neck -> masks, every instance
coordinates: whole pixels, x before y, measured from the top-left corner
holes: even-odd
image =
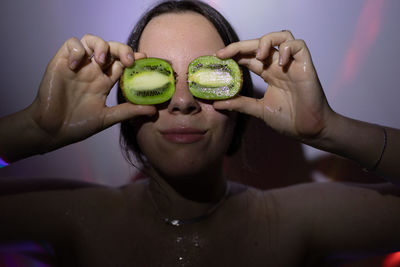
[[[227,183],[222,173],[222,167],[219,169],[214,169],[210,168],[208,171],[184,177],[176,177],[172,178],[167,176],[161,176],[159,173],[152,170],[149,186],[149,192],[151,195],[163,216],[173,218],[188,218],[197,216],[207,211],[222,199],[223,199],[226,193]]]
[[[173,177],[167,175],[163,175],[153,169],[152,169],[150,173],[154,180],[164,188],[169,195],[175,193],[188,200],[204,203],[209,202],[218,202],[225,193],[226,185],[226,180],[223,174],[222,165],[215,168],[208,168],[207,170],[197,173],[185,176]]]

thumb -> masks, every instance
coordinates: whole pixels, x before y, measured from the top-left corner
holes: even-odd
[[[115,124],[134,117],[139,116],[152,116],[156,113],[157,109],[153,106],[137,105],[130,103],[125,103],[121,104],[111,107],[107,107],[107,109],[104,121],[104,127],[107,128]]]
[[[262,119],[263,117],[263,109],[259,99],[243,96],[239,96],[228,100],[214,101],[213,105],[215,109],[234,111],[236,111],[249,115]]]

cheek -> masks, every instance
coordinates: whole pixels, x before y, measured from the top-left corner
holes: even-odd
[[[219,143],[220,146],[228,148],[231,142],[233,136],[236,123],[237,112],[222,111],[218,111],[214,110],[211,106],[212,110],[209,111],[214,114],[211,114],[213,115],[208,117],[212,118],[212,123],[214,126],[214,138],[215,143]]]
[[[236,114],[231,114],[233,115],[229,117],[227,121],[226,132],[226,140],[227,150],[230,145],[232,141],[236,124]]]
[[[146,155],[154,149],[152,145],[153,143],[154,145],[154,138],[155,132],[154,127],[152,123],[145,123],[141,124],[137,131],[137,135],[136,136],[138,145],[141,151]]]

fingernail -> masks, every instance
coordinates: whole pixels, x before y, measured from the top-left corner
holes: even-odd
[[[134,56],[130,53],[129,52],[127,56],[128,60],[133,61],[134,61]]]
[[[283,62],[282,61],[282,57],[283,56],[279,55],[279,65],[281,65],[282,67]]]
[[[260,49],[257,49],[256,56],[257,60],[259,57],[260,59],[261,53]]]
[[[78,61],[75,60],[71,62],[70,67],[72,70],[76,68],[78,64]]]
[[[106,56],[104,52],[100,54],[99,59],[101,63],[105,63],[105,60]]]

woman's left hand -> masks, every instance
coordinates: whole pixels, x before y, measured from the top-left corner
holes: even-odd
[[[237,111],[257,117],[263,120],[271,127],[280,133],[301,139],[320,136],[326,126],[329,115],[333,113],[328,104],[322,89],[311,58],[308,48],[303,40],[295,40],[292,34],[288,31],[282,31],[268,34],[258,39],[233,43],[217,52],[217,56],[221,58],[235,58],[238,63],[246,67],[261,77],[268,85],[265,95],[260,99],[240,96],[227,100],[214,102],[214,108],[219,109],[225,109]]]

